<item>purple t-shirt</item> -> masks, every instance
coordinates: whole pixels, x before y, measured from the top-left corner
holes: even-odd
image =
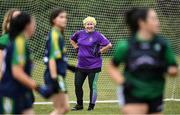
[[[97,31],[91,32],[93,33],[88,33],[84,30],[81,30],[75,33],[71,36],[71,40],[75,41],[77,44],[79,49],[78,50],[78,63],[77,67],[79,68],[86,69],[90,69],[101,68],[102,66],[102,59],[100,55],[98,57],[98,52],[100,52],[100,48],[109,44],[110,43],[108,39],[103,35],[99,32]]]

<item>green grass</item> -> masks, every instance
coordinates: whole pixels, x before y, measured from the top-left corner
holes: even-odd
[[[107,73],[107,69],[108,69],[106,66],[103,66],[103,68],[98,81],[98,100],[116,100],[116,87],[112,81],[110,79]],[[85,108],[83,111],[77,112],[69,112],[69,114],[118,114],[120,113],[118,104],[116,103],[108,103],[101,104],[103,103],[98,103],[95,110],[91,112],[87,112],[86,110],[88,105],[86,104],[85,103]],[[175,78],[168,78],[167,81],[165,96],[165,98],[171,98],[172,96],[172,94],[174,94],[174,98],[179,98],[180,100],[180,86],[179,82],[180,80],[179,78],[173,79]],[[33,73],[33,77],[37,82],[41,84],[43,83],[43,79],[44,65],[42,61],[38,61],[36,62],[35,63],[35,67]],[[164,113],[167,114],[180,114],[180,102],[172,101],[168,102],[165,102],[165,106]],[[75,101],[74,84],[74,74],[73,74],[69,72],[68,71],[66,80],[67,78],[68,91],[69,97],[71,101]],[[51,112],[52,110],[52,105],[35,105],[34,107],[36,114],[47,114]],[[84,100],[89,100],[89,87],[87,81],[88,80],[86,80],[83,87],[84,87]],[[35,94],[36,96],[36,102],[47,101],[49,101],[42,98],[37,94]],[[108,57],[107,59],[104,59],[104,65],[106,65],[109,61]],[[76,63],[76,60],[74,59],[70,59],[70,63]],[[71,104],[71,108],[73,105],[75,104]]]
[[[84,110],[80,111],[76,111],[72,112],[71,110],[68,114],[70,115],[73,114],[98,114],[96,115],[103,114],[119,115],[117,114],[121,113],[119,108],[118,104],[114,103],[104,104],[99,104],[99,102],[96,106],[95,110],[93,111],[87,111],[87,106],[89,105],[85,104],[85,106]],[[165,105],[165,109],[164,114],[180,114],[180,102],[166,102]],[[52,105],[35,105],[34,108],[36,113],[39,114],[47,114],[51,112],[53,110]],[[75,104],[71,104],[71,108],[73,105]]]

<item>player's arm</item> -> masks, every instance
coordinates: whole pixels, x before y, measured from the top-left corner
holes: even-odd
[[[78,32],[77,32],[73,34],[70,39],[70,42],[74,49],[78,49],[77,41],[78,37]]]
[[[34,90],[35,88],[36,90],[37,86],[34,80],[29,77],[29,75],[27,75],[24,71],[24,66],[26,62],[25,48],[25,44],[24,41],[19,40],[21,41],[19,41],[17,40],[14,45],[13,53],[12,62],[12,66],[11,64],[12,69],[12,73],[15,79],[27,87]]]
[[[99,33],[100,37],[99,35],[99,42],[100,46],[102,46],[101,50],[100,48],[100,53],[104,53],[108,51],[108,49],[112,48],[112,44],[110,42],[103,34]]]
[[[59,38],[59,34],[55,31],[54,30],[51,32],[50,41],[50,55],[49,60],[50,58],[49,63],[50,73],[52,78],[55,79],[56,79],[58,75],[57,72],[56,60],[61,58],[61,52],[58,40]]]
[[[177,76],[178,72],[178,67],[174,52],[173,51],[171,47],[170,48],[170,44],[167,43],[166,45],[165,52],[165,58],[167,65],[167,73],[171,76]]]
[[[127,54],[128,49],[128,45],[127,41],[122,41],[124,42],[119,42],[116,48],[116,50],[112,59],[108,67],[108,72],[110,75],[110,76],[117,85],[123,84],[124,81],[124,77],[122,73],[120,72],[119,67],[120,63],[123,62],[124,62],[124,60]]]

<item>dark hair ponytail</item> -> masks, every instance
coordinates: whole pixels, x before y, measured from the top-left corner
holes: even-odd
[[[51,11],[50,19],[50,23],[52,27],[54,24],[53,20],[57,17],[58,17],[59,14],[67,11],[64,11],[66,10],[59,8],[55,8],[57,9],[53,9],[52,13]]]
[[[15,39],[16,36],[20,34],[31,21],[31,15],[29,15],[29,14],[25,12],[21,12],[18,16],[12,19],[10,23],[9,34],[11,40]]]
[[[149,9],[150,8],[134,8],[132,9],[127,12],[125,17],[126,23],[128,26],[131,32],[131,34],[133,34],[137,32],[139,28],[139,22],[138,24],[139,20],[141,20],[145,21],[147,17]]]

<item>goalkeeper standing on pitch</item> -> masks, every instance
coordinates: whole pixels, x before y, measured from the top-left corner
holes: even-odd
[[[109,69],[109,73],[111,74],[111,78],[119,85],[123,85],[119,90],[121,93],[118,95],[120,100],[119,100],[123,106],[122,110],[124,114],[161,114],[163,107],[163,96],[165,85],[165,72],[172,76],[176,76],[178,71],[177,65],[174,54],[170,46],[168,41],[165,40],[165,38],[159,35],[159,21],[155,10],[146,8],[135,8],[127,12],[126,16],[126,20],[127,24],[130,29],[131,33],[131,37],[126,41],[122,41],[117,44],[116,50],[112,59]],[[121,63],[125,63],[125,69],[123,73],[119,71],[118,67]]]
[[[39,91],[42,95],[46,94],[46,89],[42,88],[43,87],[38,87],[34,80],[30,78],[32,62],[30,56],[30,52],[28,47],[27,46],[26,40],[30,38],[34,32],[35,28],[35,20],[28,14],[24,12],[21,12],[21,13],[11,20],[10,25],[9,32],[9,36],[10,40],[8,45],[3,52],[4,60],[3,59],[2,74],[2,78],[0,81],[0,114],[32,114],[34,113],[32,109],[34,98],[32,91],[33,90]]]
[[[69,110],[68,98],[67,91],[66,83],[65,81],[66,71],[68,67],[67,61],[65,44],[64,31],[66,27],[67,23],[67,14],[65,10],[57,8],[53,10],[50,17],[50,21],[52,28],[50,32],[48,34],[48,38],[46,43],[46,47],[44,61],[46,65],[46,68],[44,76],[45,84],[52,87],[53,90],[54,88],[54,92],[52,98],[53,103],[54,107],[54,111],[51,114],[53,115],[64,114],[68,112]]]
[[[78,69],[75,74],[75,91],[77,99],[77,105],[71,109],[74,110],[82,110],[83,108],[83,91],[82,87],[85,80],[88,75],[89,86],[90,90],[90,101],[88,109],[90,111],[94,109],[95,104],[97,96],[97,82],[99,74],[100,70],[101,72],[102,63],[102,59],[101,54],[106,52],[108,49],[112,47],[112,46],[108,39],[103,35],[97,31],[95,30],[96,22],[95,18],[93,17],[88,17],[83,20],[83,23],[86,29],[82,30],[81,30],[77,32],[72,36],[70,41],[72,45],[78,52],[78,63],[77,67]]]
[[[2,68],[2,62],[3,58],[2,60],[3,54],[3,49],[5,49],[9,42],[9,35],[8,34],[10,22],[12,19],[13,18],[17,16],[19,14],[20,14],[21,11],[17,9],[10,9],[5,15],[2,26],[2,34],[3,34],[0,38],[0,78],[1,80]]]

